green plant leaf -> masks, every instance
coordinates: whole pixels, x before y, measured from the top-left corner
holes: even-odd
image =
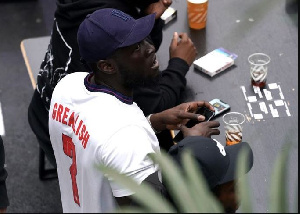
[[[175,212],[175,210],[171,204],[164,198],[153,190],[150,186],[146,184],[140,185],[136,183],[133,179],[123,174],[120,174],[117,170],[107,167],[103,165],[99,165],[99,169],[105,174],[114,179],[114,181],[129,189],[134,192],[136,193],[131,196],[144,207],[145,207],[145,211],[152,212]]]
[[[224,212],[223,208],[219,202],[212,193],[205,179],[196,162],[194,157],[192,155],[191,151],[188,149],[183,152],[182,159],[183,167],[190,193],[192,194],[192,197],[197,206],[198,211],[197,212],[201,213],[205,212],[205,213],[209,212],[216,213],[224,213]]]
[[[287,193],[286,189],[287,175],[287,166],[288,156],[291,145],[290,142],[283,147],[283,149],[279,155],[276,159],[273,169],[272,176],[271,176],[270,197],[269,195],[270,204],[269,202],[270,207],[269,208],[270,212],[275,213],[283,213],[288,212],[287,205]]]
[[[236,191],[238,196],[238,200],[241,202],[240,207],[241,212],[244,213],[253,213],[252,207],[252,203],[250,194],[249,181],[246,172],[247,161],[248,151],[244,149],[243,148],[238,155],[238,157],[236,165],[237,168],[235,177],[237,178],[237,189]]]
[[[190,194],[187,182],[182,174],[182,172],[177,165],[174,160],[173,160],[163,151],[161,151],[161,154],[149,154],[150,158],[155,162],[158,163],[162,171],[162,175],[165,181],[166,181],[165,184],[175,203],[178,206],[179,212],[197,212],[197,207],[199,207],[195,204],[191,194]]]
[[[298,182],[297,180],[295,187],[296,187],[295,196],[294,205],[295,203],[295,213],[298,213]]]

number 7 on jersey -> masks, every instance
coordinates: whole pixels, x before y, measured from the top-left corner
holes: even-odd
[[[72,158],[72,163],[69,169],[72,181],[72,185],[73,195],[75,203],[79,205],[80,206],[78,191],[77,183],[76,180],[77,170],[76,161],[76,157],[75,146],[72,140],[72,138],[66,135],[62,134],[63,148],[65,154],[71,158]]]

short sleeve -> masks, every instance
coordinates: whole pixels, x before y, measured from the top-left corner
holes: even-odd
[[[106,144],[102,146],[97,155],[103,164],[118,170],[119,172],[128,176],[134,179],[139,184],[151,174],[155,172],[157,168],[150,158],[146,155],[155,152],[156,148],[157,141],[156,137],[153,138],[148,132],[141,127],[135,126],[129,126],[119,130],[118,132],[114,134]],[[127,189],[120,186],[114,182],[109,178],[114,197],[122,197],[134,194]]]

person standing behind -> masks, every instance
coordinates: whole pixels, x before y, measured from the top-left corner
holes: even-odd
[[[116,9],[108,8],[95,11],[84,20],[78,29],[78,40],[80,55],[86,62],[93,72],[77,72],[66,76],[58,83],[53,92],[49,113],[49,133],[55,156],[63,209],[64,212],[103,212],[103,204],[111,203],[111,194],[107,194],[108,187],[105,177],[97,167],[98,163],[111,167],[132,178],[139,184],[147,182],[163,196],[164,188],[159,180],[158,167],[148,156],[149,153],[160,152],[159,143],[155,133],[166,129],[183,129],[184,136],[199,135],[205,128],[210,134],[219,134],[220,130],[210,127],[218,127],[220,122],[214,121],[199,124],[190,129],[184,126],[189,119],[203,121],[205,116],[194,114],[199,107],[204,106],[214,111],[214,107],[205,101],[185,103],[158,113],[151,114],[146,118],[141,110],[133,100],[133,90],[136,85],[144,84],[159,75],[159,64],[156,58],[155,49],[146,38],[150,33],[155,23],[155,14],[136,19]],[[133,202],[131,196],[135,193],[109,180],[110,187],[114,197],[119,205],[132,205]]]
[[[50,43],[44,59],[41,64],[39,74],[37,78],[37,87],[34,93],[28,109],[28,119],[30,126],[37,138],[40,146],[53,166],[56,167],[56,162],[50,140],[48,128],[48,112],[54,87],[65,75],[75,72],[87,71],[87,69],[80,60],[77,38],[78,27],[87,15],[101,8],[113,8],[118,9],[136,18],[139,18],[148,14],[155,13],[155,23],[149,37],[157,52],[162,40],[162,31],[163,23],[159,16],[170,6],[173,0],[71,0],[57,0],[57,7],[54,20]],[[188,71],[190,66],[195,59],[197,52],[191,40],[184,34],[183,39],[179,41],[176,33],[175,38],[176,42],[170,49],[170,57],[169,64],[166,70],[162,71],[155,84],[148,86],[135,87],[133,99],[139,106],[146,115],[159,112],[179,104],[181,95],[185,89],[186,83],[185,75]],[[157,134],[160,141],[165,143],[160,146],[167,151],[173,143],[170,133],[167,130]]]
[[[7,208],[9,205],[9,201],[7,193],[6,185],[7,171],[6,171],[4,166],[5,162],[5,155],[3,141],[0,135],[0,213],[6,213]]]

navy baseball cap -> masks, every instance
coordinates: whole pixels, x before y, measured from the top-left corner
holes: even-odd
[[[116,50],[119,48],[129,46],[141,41],[147,37],[151,32],[155,22],[155,14],[151,14],[141,18],[135,19],[129,15],[119,10],[111,8],[106,8],[97,10],[91,14],[88,15],[80,25],[78,30],[77,37],[81,58],[88,62],[97,62],[98,60],[105,59],[109,56]]]
[[[188,148],[191,150],[192,154],[196,160],[200,169],[209,185],[210,189],[212,189],[216,186],[234,180],[236,175],[236,168],[238,155],[241,150],[244,149],[248,150],[247,156],[246,171],[245,173],[249,172],[253,165],[253,153],[251,148],[247,142],[241,142],[237,144],[229,146],[224,146],[220,143],[217,140],[200,136],[189,136],[175,145],[171,147],[168,153],[181,165],[181,156],[183,151]]]

